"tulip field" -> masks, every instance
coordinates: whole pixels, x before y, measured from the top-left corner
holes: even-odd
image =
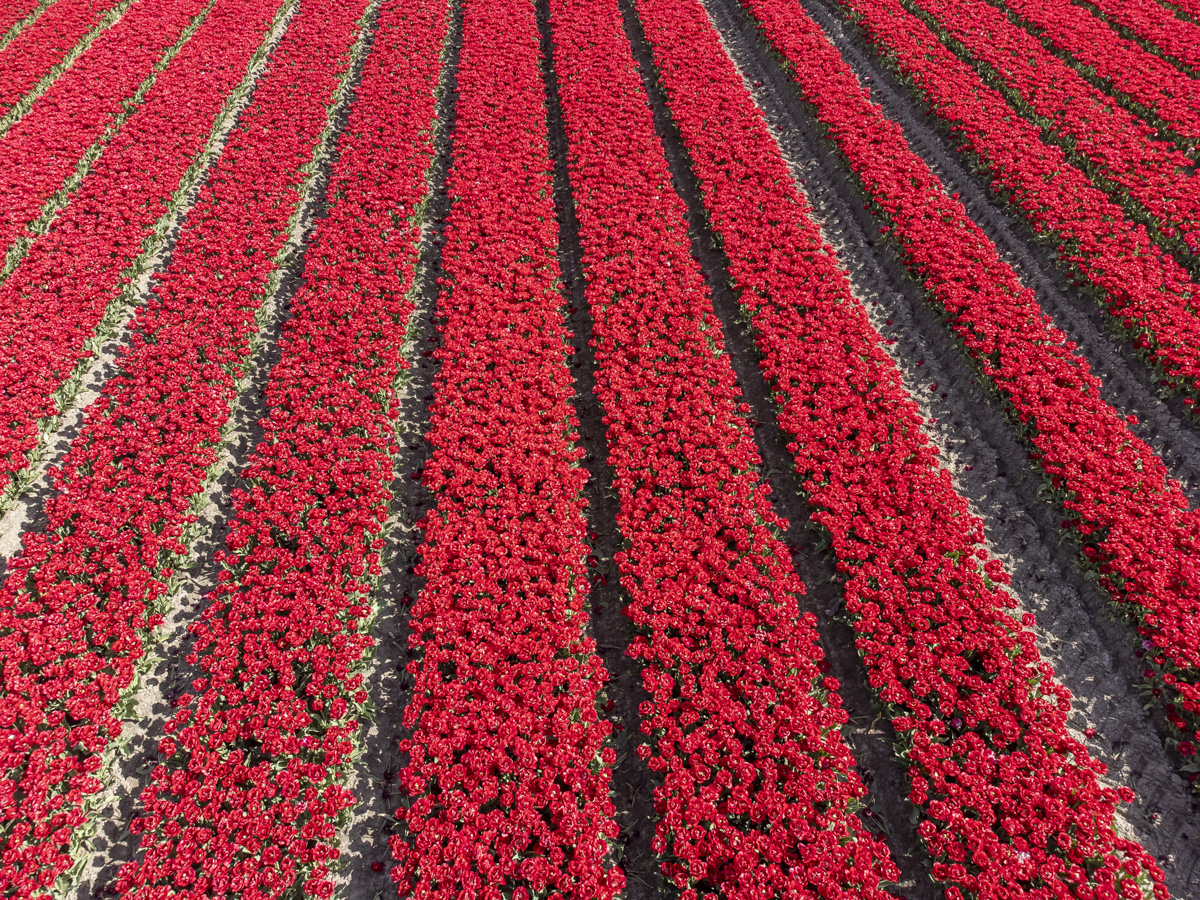
[[[27,900],[275,898],[559,900],[1155,900],[1200,896],[1200,0],[6,0],[0,17],[0,897]]]

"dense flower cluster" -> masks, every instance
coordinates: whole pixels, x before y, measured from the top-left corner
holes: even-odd
[[[39,420],[55,415],[64,385],[80,362],[89,358],[97,324],[123,311],[121,300],[130,288],[130,267],[140,256],[186,174],[191,172],[230,91],[244,78],[250,58],[262,41],[281,0],[218,0],[202,25],[161,74],[142,103],[98,159],[48,233],[35,241],[19,266],[0,287],[0,418],[6,429],[0,442],[0,486],[8,483],[37,446]]]
[[[795,83],[845,157],[877,212],[887,219],[908,266],[924,283],[931,301],[941,309],[980,372],[1000,393],[1044,472],[1051,493],[1068,512],[1063,527],[1076,529],[1085,563],[1094,566],[1102,584],[1135,617],[1151,652],[1147,677],[1162,675],[1155,689],[1169,720],[1192,750],[1200,734],[1200,590],[1200,515],[1190,511],[1181,489],[1152,450],[1131,431],[1129,423],[1100,397],[1100,384],[1063,333],[1056,329],[958,200],[949,196],[925,163],[909,149],[900,126],[886,118],[815,23],[786,0],[742,0],[758,20],[765,37],[789,63]]]
[[[654,793],[659,820],[653,847],[663,855],[663,872],[685,899],[770,897],[883,898],[881,884],[899,875],[884,846],[851,815],[864,791],[838,727],[845,721],[833,678],[822,678],[813,617],[799,612],[797,597],[804,589],[775,530],[786,525],[771,509],[767,487],[758,478],[759,459],[708,291],[688,248],[683,203],[675,193],[616,4],[602,0],[550,0],[555,69],[559,81],[597,363],[597,395],[604,408],[624,547],[616,556],[630,616],[641,632],[628,652],[644,663],[643,733],[651,739],[638,750],[663,780]]]
[[[0,7],[0,39],[6,36],[20,23],[35,13],[40,5],[39,0],[11,0]]]
[[[53,483],[59,493],[46,504],[46,532],[27,534],[0,593],[0,884],[8,896],[48,897],[47,888],[72,862],[69,852],[74,831],[86,818],[85,797],[99,789],[103,752],[122,732],[115,709],[135,676],[146,632],[160,624],[174,566],[187,549],[181,541],[192,503],[217,455],[219,442],[258,328],[256,319],[272,277],[316,144],[327,125],[327,106],[346,71],[362,5],[305,0],[208,179],[149,301],[131,323],[131,345],[90,412]]]
[[[25,29],[0,52],[0,115],[6,114],[19,99],[53,69],[119,0],[86,0],[78,3],[67,2],[54,4]],[[14,22],[0,21],[0,38]],[[18,3],[6,4],[6,13],[18,11],[22,5]]]
[[[204,13],[212,0],[137,0],[115,25],[100,35],[79,61],[62,75],[33,105],[29,112],[0,138],[0,254],[5,252],[37,217],[44,203],[60,189],[90,146],[99,139],[123,111],[126,102],[195,17]],[[10,436],[0,434],[0,465],[5,465],[12,451],[6,445]]]
[[[1151,0],[1086,0],[1084,6],[1097,9],[1103,18],[1144,40],[1168,58],[1194,70],[1200,70],[1200,25],[1177,16],[1169,9]]]
[[[1188,20],[1194,23],[1200,24],[1200,0],[1164,0],[1163,4],[1167,9],[1176,14],[1177,18],[1182,18],[1187,17]]]
[[[331,177],[330,206],[308,250],[305,281],[294,297],[266,392],[268,407],[261,438],[234,495],[234,513],[218,589],[193,630],[201,673],[158,747],[164,759],[142,797],[143,810],[133,829],[142,834],[141,858],[123,869],[117,891],[127,897],[279,897],[301,886],[306,896],[331,894],[330,865],[337,857],[335,829],[351,800],[343,786],[365,693],[359,666],[372,645],[373,596],[381,575],[382,525],[387,516],[398,406],[394,382],[407,363],[399,356],[413,306],[409,298],[420,231],[409,219],[426,195],[425,173],[432,155],[431,123],[446,20],[445,3],[390,0],[377,10],[373,41]],[[344,50],[350,18],[306,1],[313,18],[296,24],[307,39],[315,28],[337,31],[337,39],[325,52]]]
[[[1169,385],[1200,393],[1200,321],[1193,310],[1200,301],[1200,289],[1189,280],[1187,272],[1149,238],[1144,227],[1127,220],[1119,207],[1068,162],[1060,147],[1042,142],[1037,128],[1021,117],[965,63],[944,47],[919,18],[905,11],[899,0],[843,0],[844,6],[856,16],[866,35],[986,166],[992,178],[992,189],[1007,194],[1016,208],[1024,212],[1035,231],[1056,235],[1060,254],[1099,290],[1110,314],[1119,318],[1137,345],[1154,360]]]
[[[859,818],[866,792],[841,729],[848,722],[770,494],[743,398],[693,241],[714,241],[750,335],[796,478],[838,574],[838,599],[907,781],[911,816],[945,900],[1167,900],[1166,877],[1146,850],[1115,827],[1129,789],[1103,786],[1104,768],[1066,725],[1072,698],[1042,658],[1003,568],[924,431],[921,414],[699,0],[0,0],[0,515],[35,484],[41,492],[0,528],[23,543],[0,567],[0,896],[53,900],[86,870],[99,810],[121,804],[113,770],[137,767],[141,801],[123,836],[141,844],[102,891],[138,900],[331,898],[355,801],[355,762],[373,709],[367,683],[385,595],[389,525],[420,515],[394,492],[423,293],[437,288],[428,464],[417,473],[432,495],[419,550],[402,687],[401,800],[386,834],[396,892],[425,900],[616,900],[627,891],[623,859],[652,859],[675,900],[888,900],[901,874],[884,840]],[[1189,145],[1200,141],[1200,0],[838,0],[992,182],[1074,269],[1078,282],[1192,407],[1200,400],[1200,261],[1200,181]],[[739,0],[862,188],[867,206],[1025,442],[1085,568],[1135,622],[1146,685],[1173,730],[1167,743],[1200,788],[1200,517],[1161,462],[977,225],[883,113],[799,0]],[[623,649],[641,676],[640,735],[619,735],[588,608],[602,561],[591,551],[576,402],[599,403],[616,511],[613,560],[634,638]],[[225,534],[202,610],[178,636],[161,632],[177,593],[194,590],[202,535]],[[566,294],[586,305],[595,365],[595,396],[576,397]],[[159,698],[173,705],[146,760],[127,759],[129,712]],[[185,648],[187,690],[141,683],[163,639]],[[644,777],[648,810],[614,808],[613,771]],[[91,373],[106,379],[67,437],[61,421]],[[445,221],[429,222],[432,184],[447,163]],[[235,426],[252,411],[264,403],[243,459]],[[694,233],[674,173],[698,191]],[[558,254],[581,266],[580,282],[563,292]],[[641,76],[657,76],[667,103],[653,108]],[[42,460],[59,436],[67,447],[41,482]],[[218,491],[230,505],[215,525],[206,511]]]
[[[946,897],[1025,898],[1056,885],[1058,897],[1092,897],[1095,887],[1111,879],[1137,881],[1119,867],[1127,858],[1146,863],[1138,845],[1119,839],[1112,821],[1117,792],[1100,788],[1095,774],[1103,769],[1064,728],[1068,695],[1040,659],[1032,637],[1006,612],[1013,600],[991,583],[1008,577],[982,547],[982,524],[970,514],[921,430],[920,414],[812,219],[762,118],[697,0],[637,0],[671,110],[701,186],[708,215],[729,259],[730,274],[752,321],[762,360],[814,517],[828,529],[870,683],[889,707],[908,759],[912,800],[926,814],[920,830],[935,860],[934,876],[948,883]]]
[[[1150,222],[1168,242],[1181,244],[1189,253],[1200,253],[1200,193],[1178,174],[1192,161],[1174,145],[1157,139],[1155,130],[1103,93],[984,0],[948,0],[939,3],[921,2],[920,7],[944,40],[949,39],[964,54],[978,63],[994,87],[1003,91],[1016,108],[1045,129],[1066,149],[1071,159],[1090,169],[1118,200],[1130,199],[1156,219]]]
[[[1191,145],[1200,142],[1200,93],[1196,81],[1167,62],[1147,52],[1135,43],[1117,35],[1109,26],[1084,9],[1074,5],[1068,0],[1004,0],[988,0],[994,5],[1001,6],[1042,39],[1045,44],[1069,56],[1078,65],[1085,67],[1121,96],[1152,112]]]
[[[442,341],[428,440],[435,450],[422,478],[437,500],[425,521],[419,573],[427,580],[413,609],[411,645],[419,657],[407,666],[417,681],[404,721],[413,736],[401,745],[411,758],[400,779],[410,795],[393,847],[400,896],[614,898],[625,885],[624,875],[605,861],[617,829],[608,789],[615,752],[604,744],[612,726],[598,717],[597,698],[607,676],[588,631],[587,525],[581,493],[588,474],[579,464],[568,341],[558,284],[557,237],[537,25],[533,1],[464,0],[453,162],[447,181],[452,205],[446,224],[445,277],[438,303]]]

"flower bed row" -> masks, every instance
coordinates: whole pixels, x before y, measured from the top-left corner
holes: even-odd
[[[1085,564],[1094,565],[1102,585],[1139,621],[1139,629],[1153,651],[1149,658],[1164,674],[1157,687],[1169,721],[1180,730],[1182,752],[1193,752],[1200,719],[1200,522],[1162,463],[1116,410],[1102,401],[1099,383],[1062,332],[1056,329],[958,200],[949,196],[925,163],[910,150],[900,126],[886,119],[818,26],[790,0],[742,0],[758,21],[765,38],[788,63],[794,82],[848,162],[877,213],[884,217],[910,270],[924,283],[931,303],[940,308],[982,376],[998,390],[1047,479],[1050,493],[1068,512],[1063,525],[1078,534]]]
[[[118,22],[95,40],[85,55],[50,87],[34,104],[30,111],[0,138],[0,252],[6,252],[36,218],[46,202],[59,191],[89,149],[129,113],[124,105],[155,73],[156,65],[172,52],[211,5],[212,0],[136,0]],[[9,455],[0,449],[0,459]]]
[[[426,579],[412,615],[414,699],[405,712],[409,763],[399,777],[410,798],[399,812],[403,830],[391,841],[401,897],[552,896],[564,898],[614,898],[626,884],[621,870],[611,866],[608,841],[618,835],[608,788],[615,751],[605,743],[612,725],[598,717],[597,700],[607,676],[588,631],[588,582],[584,483],[567,357],[571,350],[558,286],[557,236],[536,14],[532,0],[501,4],[485,0],[464,0],[453,162],[447,181],[452,204],[446,224],[445,277],[438,305],[442,341],[428,439],[434,450],[423,477],[436,502],[426,519],[418,573]]]
[[[777,532],[787,524],[774,514],[758,472],[759,458],[708,291],[689,251],[683,203],[675,193],[616,3],[605,0],[550,0],[554,60],[569,147],[569,174],[578,217],[597,366],[597,395],[603,407],[625,548],[615,555],[630,617],[641,632],[628,652],[643,663],[643,683],[650,696],[641,709],[645,742],[637,749],[663,782],[654,790],[658,822],[652,847],[663,856],[662,873],[690,900],[702,897],[886,897],[881,886],[899,875],[882,841],[868,833],[854,815],[864,791],[839,728],[845,720],[832,678],[823,678],[813,616],[799,610],[797,597],[804,591]]]
[[[25,29],[0,52],[0,116],[6,114],[20,98],[50,72],[101,19],[120,0],[84,0],[84,2],[66,2],[54,4]],[[0,37],[7,30],[0,21]]]
[[[1193,22],[1200,23],[1200,0],[1163,0],[1164,6],[1177,14],[1181,13]]]
[[[0,438],[0,484],[10,496],[20,487],[42,440],[38,423],[54,417],[73,395],[93,351],[125,314],[144,260],[151,254],[181,191],[186,192],[204,159],[201,155],[217,120],[229,115],[230,93],[266,50],[263,40],[281,0],[218,0],[198,30],[158,78],[139,106],[91,169],[47,234],[35,240],[25,258],[0,288],[0,419],[6,426]]]
[[[1152,217],[1148,220],[1163,240],[1192,254],[1200,254],[1200,195],[1179,172],[1192,161],[1172,144],[1157,140],[1154,130],[1103,93],[983,0],[949,0],[945,3],[920,2],[919,9],[941,38],[962,55],[974,61],[992,86],[1003,92],[1011,104],[1055,139],[1075,162],[1087,168],[1117,201],[1130,200]]]
[[[35,15],[46,0],[12,0],[0,8],[0,41],[8,36],[12,31]],[[14,37],[19,36],[20,30]],[[25,27],[33,23],[29,22]]]
[[[233,495],[234,510],[218,588],[193,629],[200,674],[160,742],[161,763],[154,771],[132,830],[141,834],[141,853],[121,871],[116,890],[127,897],[204,896],[279,897],[299,887],[305,895],[326,896],[331,892],[330,865],[338,858],[336,830],[352,800],[344,784],[366,694],[360,669],[374,642],[370,636],[390,492],[398,402],[394,384],[407,363],[400,355],[413,306],[410,299],[420,231],[410,218],[425,199],[440,52],[446,32],[446,3],[389,1],[376,14],[374,37],[330,179],[328,216],[322,219],[306,257],[305,281],[293,300],[280,342],[280,357],[267,384],[263,434]]]
[[[879,52],[921,95],[949,128],[978,158],[991,176],[992,189],[1008,197],[1013,206],[1024,213],[1036,232],[1053,235],[1058,241],[1059,254],[1097,290],[1109,313],[1121,321],[1133,341],[1153,362],[1167,385],[1195,396],[1200,392],[1200,288],[1190,282],[1186,270],[1151,241],[1144,227],[1128,221],[1120,208],[1067,161],[1062,149],[1042,142],[1037,128],[1014,112],[999,93],[985,85],[975,72],[943,45],[919,18],[907,12],[898,0],[842,0]]]
[[[674,118],[699,183],[710,222],[729,259],[729,272],[751,324],[808,501],[829,533],[868,679],[893,717],[912,781],[910,800],[923,811],[920,828],[948,897],[1028,897],[1057,886],[1060,896],[1084,897],[1104,882],[1149,884],[1158,870],[1138,844],[1118,838],[1113,822],[1117,791],[1100,788],[1096,775],[1104,770],[1066,730],[1067,691],[1054,682],[1030,635],[1008,611],[1014,600],[995,585],[1009,578],[984,550],[982,523],[970,513],[922,432],[919,411],[810,215],[773,138],[697,0],[638,0],[637,5]]]
[[[1102,18],[1150,45],[1150,50],[1159,52],[1167,58],[1192,70],[1191,75],[1200,74],[1200,25],[1177,16],[1170,10],[1152,0],[1084,0],[1083,6],[1097,10]]]
[[[57,494],[46,504],[46,531],[27,534],[0,593],[0,889],[11,896],[42,897],[54,878],[72,864],[70,850],[77,828],[87,820],[87,797],[102,787],[98,775],[106,751],[122,733],[115,710],[136,676],[147,632],[160,624],[175,567],[187,554],[185,526],[195,518],[190,508],[217,457],[223,430],[261,323],[256,319],[279,271],[276,259],[286,240],[314,151],[328,126],[326,107],[346,72],[363,5],[306,0],[281,42],[223,154],[213,168],[152,296],[130,325],[131,345],[92,408],[60,471],[52,474]]]
[[[1022,25],[1041,38],[1045,45],[1058,51],[1097,79],[1105,88],[1116,92],[1119,100],[1132,101],[1135,111],[1151,113],[1172,130],[1188,145],[1200,144],[1200,85],[1168,62],[1147,52],[1133,42],[1121,37],[1086,10],[1062,0],[987,0],[1011,15]]]

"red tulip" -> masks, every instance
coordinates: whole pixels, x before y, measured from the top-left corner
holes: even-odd
[[[1192,145],[1200,141],[1200,97],[1194,89],[1194,81],[1166,61],[1146,52],[1136,43],[1120,36],[1092,13],[1065,0],[1012,0],[1007,6],[1050,45],[1070,55],[1082,65],[1089,67],[1120,94],[1149,109]],[[1194,31],[1175,31],[1175,42],[1185,42]],[[1196,0],[1175,0],[1176,4],[1183,2],[1196,8]],[[1113,11],[1119,4],[1106,2],[1105,8]],[[1171,24],[1178,20],[1167,18],[1168,27],[1184,27]],[[1130,9],[1145,8],[1140,4],[1130,4]],[[1155,38],[1162,38],[1161,32],[1155,32]]]
[[[0,888],[17,897],[43,897],[43,887],[71,866],[72,832],[85,823],[84,799],[102,786],[95,774],[103,752],[122,730],[114,712],[132,680],[147,635],[161,620],[174,564],[185,554],[191,504],[214,460],[257,326],[256,317],[306,176],[299,170],[328,122],[326,104],[345,71],[361,5],[305,3],[289,29],[198,198],[151,298],[130,325],[130,345],[53,480],[58,492],[46,505],[47,530],[28,534],[0,594],[0,757],[10,780],[0,783],[0,819],[36,827],[11,829],[0,852]],[[213,9],[215,33],[191,64],[203,66],[223,57],[222,41],[248,52],[261,38],[273,8],[261,0],[229,0]],[[146,2],[123,16],[150,45],[188,19],[187,4]],[[190,753],[189,735],[178,727],[163,749]],[[219,877],[249,885],[245,869],[224,867]],[[314,807],[337,798],[336,790],[304,799]],[[258,804],[263,798],[252,792],[236,801]],[[249,33],[233,27],[227,15],[250,26]],[[290,781],[279,779],[268,790],[288,789]]]
[[[929,27],[898,0],[843,0],[859,16],[862,28],[914,85],[949,130],[989,170],[992,188],[1028,218],[1036,231],[1057,236],[1060,254],[1115,318],[1121,321],[1134,345],[1145,350],[1172,390],[1195,393],[1200,382],[1200,317],[1194,312],[1200,293],[1182,266],[1150,239],[1149,233],[1070,162],[1071,151],[1042,141],[1039,127],[1016,114],[1006,99],[938,40]],[[1137,203],[1127,203],[1132,215],[1145,219],[1149,212],[1183,229],[1183,253],[1200,252],[1200,196],[1176,174],[1189,161],[1182,153],[1154,140],[1154,132],[1093,88],[983,0],[955,0],[927,14],[934,20],[954,21],[956,35],[985,57],[992,68],[1018,69],[1019,84],[1047,123],[1069,108],[1076,119],[1072,139],[1080,165],[1099,159],[1098,176],[1107,178],[1113,169],[1115,201],[1126,186]],[[1002,56],[999,47],[1009,37],[1013,46]],[[992,26],[992,33],[981,33],[980,18]]]
[[[933,872],[967,897],[1025,896],[1030,880],[1051,881],[1086,898],[1104,879],[1121,879],[1165,897],[1161,870],[1142,848],[1117,836],[1111,817],[1120,794],[1099,788],[1087,752],[1059,752],[1075,743],[1064,732],[1068,694],[1043,675],[1031,635],[1004,621],[1005,598],[980,576],[995,580],[999,571],[963,544],[983,536],[940,472],[948,513],[934,513],[939,501],[910,495],[922,485],[903,476],[934,464],[932,452],[922,462],[919,430],[906,464],[880,474],[852,497],[854,506],[902,490],[906,505],[877,523],[851,516],[854,507],[839,496],[840,481],[866,468],[900,429],[880,429],[869,418],[858,425],[848,400],[822,405],[818,399],[835,388],[818,381],[810,387],[782,364],[774,377],[789,380],[783,423],[799,437],[788,448],[798,455],[800,473],[823,523],[834,536],[834,550],[849,557],[846,600],[875,686],[884,700],[904,710],[893,722],[912,744],[908,757],[916,762],[911,799],[930,815],[918,828],[938,862]],[[1150,565],[1189,566],[1195,526],[1179,487],[1168,481],[1161,461],[1129,431],[1129,423],[1099,399],[1098,384],[979,230],[908,147],[898,126],[884,118],[819,27],[787,0],[743,0],[766,38],[789,61],[794,82],[824,124],[881,215],[890,221],[905,259],[943,309],[981,371],[1004,392],[1054,485],[1081,531],[1102,538],[1096,558],[1149,582]],[[1176,628],[1195,628],[1187,612],[1193,602],[1187,582],[1163,580],[1128,597],[1156,610],[1170,627],[1173,657],[1192,672],[1196,642],[1174,637]],[[1155,562],[1128,554],[1124,528],[1156,543]],[[1087,850],[1047,838],[1081,814],[1075,834],[1086,834]],[[1005,818],[1046,838],[1020,845],[1008,840]],[[1092,879],[1078,877],[1084,860],[1092,853],[1113,860]],[[775,311],[758,289],[742,295],[771,314],[761,318],[768,333]],[[972,685],[980,707],[964,709],[964,692],[946,678]],[[922,551],[916,537],[926,528],[939,538]],[[838,458],[847,437],[858,436],[849,458]],[[972,870],[954,868],[969,852],[976,855]],[[785,319],[781,334],[803,333],[803,327]],[[1031,737],[1043,750],[1030,758],[1023,751]],[[902,567],[887,563],[887,554],[901,550]],[[1053,805],[1033,808],[1034,797],[1054,797]],[[1180,694],[1194,689],[1195,680],[1178,680]],[[906,600],[908,578],[921,593]],[[952,603],[950,588],[969,592]],[[952,580],[944,572],[949,559],[956,564]],[[867,377],[861,384],[885,383],[883,377]],[[830,436],[831,420],[844,430]]]
[[[708,291],[689,250],[682,202],[675,193],[616,5],[602,0],[550,0],[554,61],[569,146],[570,177],[579,224],[597,367],[597,391],[608,427],[609,457],[621,506],[616,521],[627,547],[615,556],[630,617],[640,632],[628,653],[641,661],[648,699],[640,710],[646,745],[638,751],[663,781],[655,793],[658,820],[654,847],[663,856],[662,874],[686,896],[770,897],[788,895],[883,898],[881,882],[898,874],[884,847],[850,811],[864,792],[838,728],[846,716],[818,666],[822,660],[811,616],[800,614],[797,597],[803,590],[779,533],[787,525],[774,514],[757,471],[760,461]]]
[[[59,4],[52,5],[37,17],[6,45],[0,59],[0,115],[7,113],[79,43],[92,28],[106,16],[120,0],[91,0],[91,2]],[[6,35],[17,22],[30,14],[39,5],[37,0],[12,0],[0,12],[0,35]]]

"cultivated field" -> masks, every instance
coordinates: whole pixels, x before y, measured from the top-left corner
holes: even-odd
[[[1199,0],[10,0],[0,5],[0,791],[0,896],[41,900],[343,897],[629,900],[1158,900],[1200,897],[1200,8]]]

